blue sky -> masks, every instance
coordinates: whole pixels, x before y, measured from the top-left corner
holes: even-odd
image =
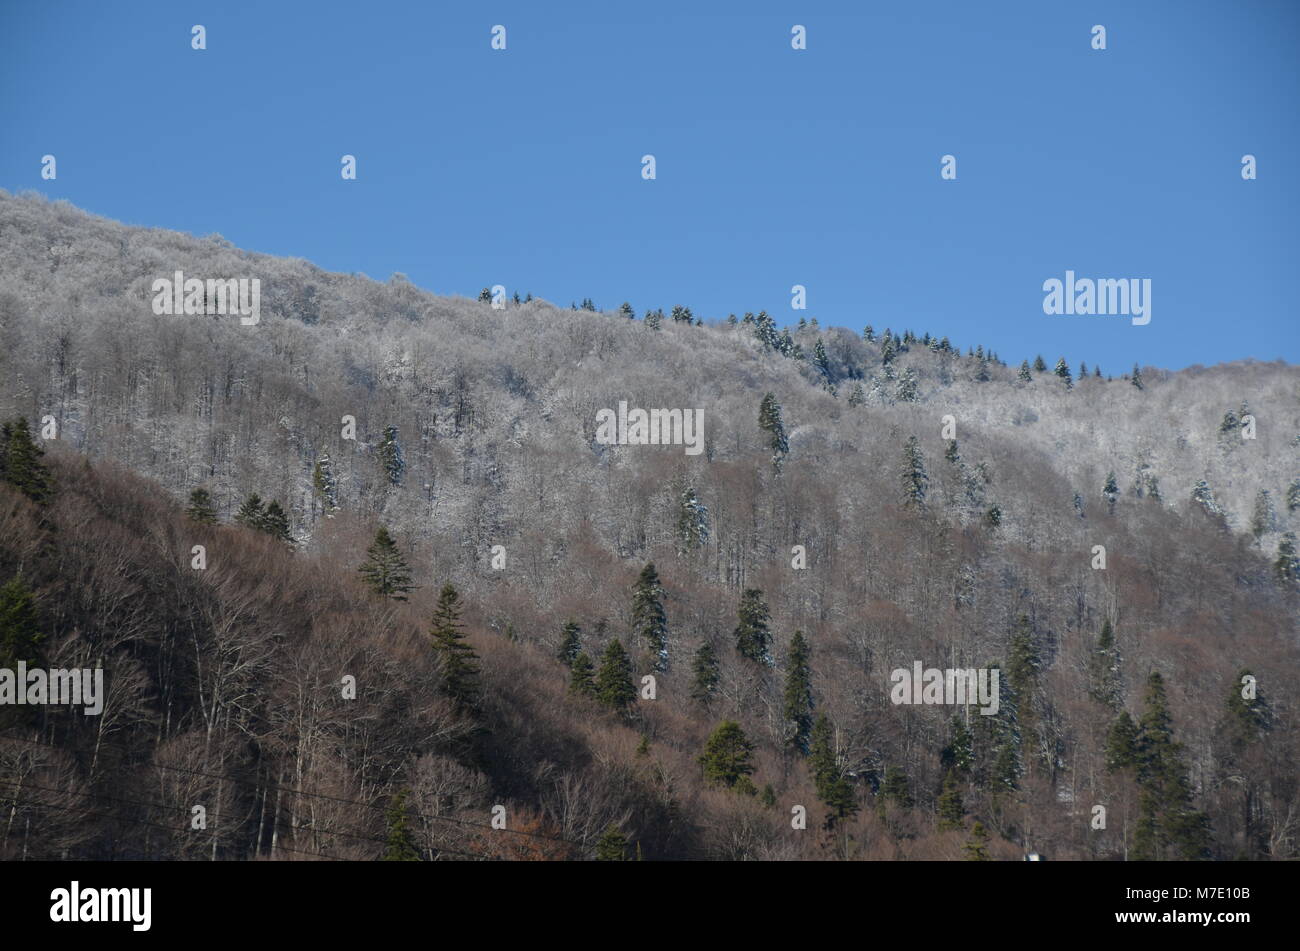
[[[790,286],[807,286],[808,311],[824,325],[912,328],[991,347],[1010,363],[1039,352],[1119,373],[1135,362],[1172,368],[1246,357],[1300,361],[1298,297],[1300,4],[1292,2],[996,2],[492,3],[0,2],[0,188],[38,191],[128,223],[223,235],[240,246],[385,279],[396,270],[434,292],[471,295],[494,283],[564,304],[590,296],[603,308],[687,305],[706,319],[762,309],[791,324]],[[1152,279],[1153,321],[1140,328],[1121,318],[1045,316],[1043,282],[1072,268],[1080,277]],[[342,154],[358,157],[357,181],[340,179]],[[1241,156],[1257,156],[1259,180],[1241,180]],[[941,155],[957,156],[957,181],[940,179]],[[808,49],[791,50],[791,25],[807,26]],[[43,154],[57,156],[58,180],[40,179]],[[1090,49],[1092,25],[1106,25],[1108,50]],[[655,154],[658,179],[642,181],[640,157]],[[207,50],[190,49],[190,27],[207,27]],[[490,49],[492,25],[506,26],[508,49]]]

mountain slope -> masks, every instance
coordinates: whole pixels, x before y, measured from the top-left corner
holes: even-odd
[[[1143,368],[1143,387],[1088,376],[1069,389],[1049,371],[1023,383],[1011,367],[911,338],[888,363],[881,343],[840,330],[791,330],[804,360],[764,345],[753,323],[686,326],[529,303],[505,306],[433,296],[396,277],[384,284],[236,249],[224,241],[121,226],[61,205],[0,194],[0,414],[57,423],[59,452],[80,451],[152,478],[177,500],[205,486],[228,521],[250,492],[285,503],[299,552],[267,555],[301,583],[302,613],[312,614],[314,565],[348,579],[381,522],[397,535],[423,588],[402,612],[333,624],[320,639],[336,652],[362,626],[386,665],[385,630],[415,656],[438,587],[451,580],[470,604],[469,620],[499,707],[484,722],[503,747],[417,741],[376,774],[349,750],[340,784],[375,795],[414,785],[424,756],[438,756],[471,787],[514,797],[587,853],[609,822],[622,823],[656,857],[668,855],[960,855],[961,836],[936,820],[953,709],[891,703],[894,668],[1004,665],[1028,643],[1034,672],[996,731],[970,712],[976,767],[961,779],[967,826],[977,816],[998,833],[1003,854],[1030,847],[1058,856],[1123,856],[1133,847],[1136,793],[1130,776],[1105,770],[1105,739],[1117,712],[1089,696],[1099,634],[1106,621],[1116,630],[1121,705],[1139,716],[1148,675],[1162,673],[1196,805],[1210,817],[1213,856],[1293,855],[1294,732],[1297,593],[1272,568],[1285,532],[1300,527],[1287,490],[1300,476],[1300,372],[1286,364],[1237,363],[1170,373]],[[852,844],[785,832],[791,804],[822,810],[802,756],[790,752],[782,695],[794,631],[808,635],[816,710],[835,723],[837,754],[860,806]],[[631,727],[565,696],[567,673],[553,657],[569,617],[583,626],[583,650],[597,658],[615,636],[633,651],[638,675],[656,676],[657,699],[638,701]],[[261,320],[154,314],[152,283],[179,270],[189,277],[261,279]],[[702,410],[704,445],[698,456],[679,446],[606,446],[596,440],[599,410],[628,406]],[[754,784],[773,786],[774,807],[702,786],[694,760],[715,724],[730,717],[758,744]],[[1225,703],[1246,666],[1275,712],[1253,780],[1242,785],[1242,750],[1223,748]],[[646,562],[658,566],[668,620],[668,670],[655,672],[651,645],[633,642],[632,586]],[[735,651],[736,610],[745,589],[759,589],[771,612],[774,667],[753,664]],[[707,708],[692,698],[692,661],[705,643],[720,657],[720,683]],[[758,417],[765,393],[778,401],[790,448],[778,471]],[[635,802],[592,806],[591,775],[616,789],[621,769],[649,784]],[[269,725],[253,758],[300,763],[303,740]],[[41,609],[65,637],[86,636],[61,618],[68,579],[53,567]],[[902,476],[912,435],[927,475],[924,504],[909,504]],[[337,512],[313,491],[313,469],[327,453],[337,481]],[[230,737],[241,703],[220,698],[224,712],[201,731]],[[401,443],[404,469],[395,481],[385,467],[385,428]],[[1093,831],[1085,805],[1116,806],[1126,819]],[[372,605],[332,588],[325,600],[340,617]],[[1253,440],[1221,424],[1244,407],[1256,419]],[[886,795],[891,768],[907,780],[913,806]],[[244,856],[260,849],[247,827],[224,847]],[[1225,519],[1190,498],[1204,479]],[[11,575],[26,559],[10,540],[2,567]],[[171,509],[176,552],[193,542]],[[159,732],[167,707],[154,704],[141,716]],[[1249,532],[1263,490],[1273,513]],[[634,750],[637,732],[650,736],[650,766]],[[175,729],[187,736],[201,727],[195,711]],[[1094,569],[1095,545],[1106,547],[1106,569]],[[999,787],[999,756],[1015,760]],[[1116,474],[1114,508],[1102,488]]]

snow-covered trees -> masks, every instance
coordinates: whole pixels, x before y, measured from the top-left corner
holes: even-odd
[[[916,402],[919,397],[918,383],[916,375],[911,367],[907,367],[900,376],[896,388],[895,397],[899,402],[906,403]]]
[[[921,506],[925,504],[928,482],[928,476],[917,438],[910,435],[903,449],[903,467],[901,473],[905,503],[910,506]]]
[[[332,461],[328,453],[322,453],[314,466],[312,479],[314,491],[321,501],[322,507],[328,516],[338,509],[337,483],[333,470]]]
[[[1201,505],[1208,513],[1218,516],[1224,514],[1215,500],[1207,480],[1201,479],[1194,485],[1191,496],[1193,501]]]
[[[1108,474],[1102,489],[1102,496],[1105,500],[1107,504],[1109,513],[1114,515],[1114,509],[1119,496],[1119,488],[1116,475],[1112,469]]]
[[[397,427],[390,425],[385,427],[382,440],[378,452],[380,462],[389,484],[393,486],[401,486],[406,464]]]
[[[1073,382],[1071,372],[1063,356],[1059,359],[1054,371],[1055,375],[1064,381],[1067,389],[1072,388]]]
[[[708,541],[710,530],[708,508],[699,499],[693,486],[685,484],[679,494],[679,506],[677,526],[678,552],[684,554],[699,549]]]
[[[774,469],[780,472],[785,456],[790,452],[783,421],[781,407],[773,393],[769,392],[764,395],[760,406],[759,419],[759,427],[767,436],[766,443],[772,454],[771,459]]]

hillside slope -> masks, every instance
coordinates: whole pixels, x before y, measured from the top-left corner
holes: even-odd
[[[702,326],[511,302],[504,307],[426,294],[398,276],[384,283],[238,250],[221,240],[118,225],[61,204],[0,195],[0,415],[58,425],[51,451],[75,500],[105,492],[71,460],[77,451],[156,481],[177,502],[206,487],[227,522],[251,492],[284,503],[298,550],[291,555],[238,528],[218,530],[258,551],[295,624],[327,612],[319,650],[345,655],[365,643],[382,678],[417,678],[418,705],[445,705],[436,671],[417,666],[436,591],[449,580],[463,596],[492,701],[465,730],[433,726],[376,760],[344,721],[337,777],[302,765],[320,750],[269,712],[268,686],[249,687],[259,711],[250,714],[242,691],[199,699],[202,661],[223,648],[198,640],[190,669],[145,664],[139,673],[146,752],[121,756],[122,775],[136,775],[175,733],[225,769],[267,763],[292,786],[381,802],[403,787],[426,797],[443,782],[481,819],[493,795],[510,796],[573,851],[544,857],[594,854],[595,840],[613,822],[651,856],[958,856],[976,818],[993,831],[998,855],[1033,847],[1058,857],[1125,857],[1135,846],[1140,785],[1132,771],[1106,769],[1106,738],[1121,707],[1140,718],[1151,673],[1163,675],[1192,807],[1210,821],[1205,854],[1223,858],[1295,854],[1297,591],[1273,567],[1285,535],[1300,522],[1300,372],[1286,364],[1237,363],[1170,373],[1143,367],[1141,386],[1089,376],[1069,387],[1049,371],[1019,379],[1019,354],[991,360],[895,327],[888,344],[836,329],[791,328],[788,344],[755,321]],[[1002,714],[987,720],[968,708],[972,765],[951,774],[963,802],[956,826],[938,814],[954,740],[953,709],[890,703],[891,670],[1002,665],[1014,683]],[[827,834],[788,830],[791,805],[827,814],[789,717],[790,642],[799,630],[811,646],[812,701],[833,727],[833,752],[858,811]],[[617,637],[658,690],[624,718],[567,695],[568,672],[555,658],[567,619],[582,626],[582,650],[597,659]],[[261,279],[261,320],[154,314],[152,283],[179,270],[188,276]],[[598,442],[598,412],[620,406],[702,410],[704,451]],[[150,516],[115,529],[141,575],[188,576],[182,555],[194,542],[176,505],[152,498]],[[375,606],[351,580],[380,523],[395,533],[421,587],[407,606]],[[713,727],[730,718],[757,744],[753,782],[769,803],[707,786],[695,761]],[[53,557],[37,584],[43,620],[71,644],[121,622],[92,613],[93,624],[68,617],[74,573]],[[1229,745],[1223,721],[1243,667],[1256,676],[1271,711],[1267,730]],[[637,630],[632,591],[646,563],[657,566],[667,618],[666,661]],[[4,577],[27,571],[32,524],[70,518],[58,500],[44,517],[17,499],[3,551]],[[771,665],[736,651],[737,609],[750,589],[770,608]],[[266,854],[273,822],[264,818],[218,843],[232,855]],[[759,416],[767,393],[776,401],[789,444],[777,467]],[[1114,629],[1113,696],[1097,686],[1098,642],[1105,624]],[[193,614],[195,593],[144,587],[143,604]],[[702,702],[695,695],[702,646],[718,657],[718,684]],[[1158,848],[1173,855],[1188,841],[1171,806]],[[331,509],[312,477],[326,455],[337,487]],[[46,725],[40,735],[81,748],[85,730]],[[132,484],[114,504],[134,513],[150,490]],[[1088,823],[1094,803],[1118,810],[1104,831]],[[398,729],[382,706],[362,717],[378,729]],[[146,637],[163,638],[179,624],[164,612]],[[93,784],[93,768],[78,760],[58,767]],[[213,637],[222,625],[201,616],[186,627]],[[1236,417],[1254,416],[1254,439],[1242,439]],[[1199,480],[1214,494],[1210,506],[1191,499]],[[169,548],[147,542],[160,530],[174,536]],[[73,522],[45,539],[57,550]],[[190,697],[169,714],[170,695]]]

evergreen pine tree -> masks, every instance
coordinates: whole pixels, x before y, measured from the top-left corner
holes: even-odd
[[[692,678],[691,697],[707,707],[716,692],[720,679],[720,670],[718,658],[712,644],[706,642],[697,649],[692,664]]]
[[[246,527],[260,531],[264,518],[263,502],[258,494],[252,492],[241,505],[234,518],[235,522]]]
[[[3,453],[3,463],[0,467],[0,478],[20,491],[39,506],[47,503],[53,491],[53,480],[48,468],[41,462],[44,452],[32,435],[26,418],[16,416],[11,423],[5,425],[0,443]]]
[[[1042,356],[1038,355],[1035,360],[1033,366],[1034,371],[1040,373],[1046,372],[1047,366]]]
[[[1127,711],[1121,710],[1108,732],[1104,755],[1107,770],[1111,772],[1121,772],[1135,768],[1138,763],[1138,729]]]
[[[45,636],[41,631],[33,592],[20,577],[16,576],[0,587],[0,669],[15,671],[18,662],[23,662],[32,667],[39,667],[43,661],[42,644]]]
[[[1109,513],[1113,515],[1115,506],[1119,495],[1119,489],[1115,473],[1110,470],[1103,487],[1102,494],[1107,503]]]
[[[414,589],[409,568],[395,542],[385,527],[381,526],[377,531],[374,541],[367,550],[367,557],[358,570],[373,593],[382,597],[389,597],[399,601],[407,601],[406,593]]]
[[[630,303],[625,301],[620,307],[620,316],[630,320],[635,320],[635,312]]]
[[[434,614],[430,635],[443,680],[443,690],[460,709],[469,709],[477,704],[480,692],[478,662],[477,656],[460,627],[460,597],[453,585],[447,583],[441,590]]]
[[[950,738],[948,744],[941,750],[940,757],[941,766],[948,772],[954,772],[964,776],[969,776],[974,766],[974,743],[972,735],[961,716],[955,713],[950,724]]]
[[[408,824],[408,817],[406,805],[406,794],[403,790],[394,796],[387,812],[387,836],[384,861],[420,861],[420,853]]]
[[[572,693],[583,696],[596,697],[596,686],[593,678],[594,666],[589,656],[583,651],[579,651],[573,659],[570,665],[571,675],[569,689]]]
[[[962,797],[952,770],[945,772],[942,790],[937,803],[938,827],[940,831],[961,828],[965,811]]]
[[[337,510],[337,484],[332,467],[332,461],[328,453],[322,453],[315,465],[313,472],[313,490],[321,500],[324,511],[328,514]]]
[[[604,704],[621,713],[626,713],[631,705],[636,700],[637,694],[632,678],[632,664],[619,639],[613,639],[605,649],[595,681],[596,697]]]
[[[918,382],[915,374],[911,367],[906,367],[896,385],[895,397],[898,402],[915,402],[919,399]]]
[[[910,436],[904,447],[904,466],[901,473],[904,490],[904,501],[909,506],[924,507],[928,478],[918,440],[915,436]]]
[[[990,836],[982,822],[976,820],[972,827],[971,836],[964,847],[967,859],[971,861],[989,861],[987,846]]]
[[[721,723],[710,736],[698,761],[701,765],[705,782],[709,785],[733,788],[755,771],[750,757],[755,747],[748,739],[738,723],[729,720]]]
[[[1130,380],[1130,381],[1133,386],[1140,391],[1144,389],[1144,385],[1141,376],[1139,367],[1135,362]]]
[[[760,408],[759,426],[767,435],[767,446],[772,450],[772,464],[778,472],[789,449],[782,418],[781,408],[773,394],[769,392],[763,396]]]
[[[267,504],[259,524],[260,530],[277,540],[291,544],[290,525],[288,516],[279,503],[273,500]]]
[[[1261,489],[1256,496],[1250,524],[1250,529],[1257,542],[1265,535],[1276,530],[1277,520],[1270,493],[1267,489]]]
[[[1192,808],[1189,780],[1181,761],[1182,747],[1173,738],[1172,719],[1168,711],[1163,679],[1157,671],[1148,678],[1143,712],[1138,728],[1138,779],[1142,792],[1142,811],[1148,822],[1148,829],[1141,848],[1134,848],[1141,857],[1161,857],[1169,847],[1183,860],[1208,857],[1210,837],[1208,818]]]
[[[581,630],[579,625],[571,619],[563,626],[561,633],[561,644],[558,654],[559,659],[566,665],[571,665],[581,650]]]
[[[855,381],[847,400],[848,404],[852,406],[862,406],[866,401],[865,393],[861,381]]]
[[[687,484],[679,495],[679,510],[677,528],[678,550],[680,554],[685,554],[703,546],[707,542],[710,532],[708,508],[700,501],[693,486]]]
[[[1032,382],[1032,376],[1030,370],[1030,365],[1027,359],[1021,362],[1022,363],[1019,369],[1018,378],[1021,382]]]
[[[616,824],[611,823],[596,843],[596,861],[627,861],[628,843],[626,837],[622,835]]]
[[[632,602],[632,626],[635,643],[652,654],[654,670],[661,671],[667,669],[669,660],[667,619],[662,603],[662,588],[653,563],[647,563],[642,570],[634,587]]]
[[[1278,578],[1284,582],[1294,582],[1300,579],[1300,557],[1297,557],[1296,536],[1294,532],[1285,532],[1278,548],[1278,556],[1274,564],[1274,568]]]
[[[1092,654],[1089,667],[1090,681],[1090,694],[1096,700],[1114,709],[1119,707],[1122,697],[1122,688],[1120,678],[1120,656],[1115,643],[1114,632],[1109,617],[1103,623],[1097,642]]]
[[[200,524],[216,524],[218,520],[216,510],[208,490],[201,488],[196,488],[190,493],[189,500],[186,510],[186,514],[189,519]]]
[[[823,342],[819,337],[814,346],[813,359],[813,366],[822,377],[828,382],[833,378],[828,355]]]
[[[792,639],[788,657],[783,696],[783,718],[785,725],[787,745],[799,754],[807,754],[811,728],[813,724],[812,712],[813,706],[810,661],[811,648],[800,630],[796,631]]]
[[[858,806],[852,784],[841,766],[834,739],[834,728],[826,714],[822,713],[817,718],[811,730],[809,747],[808,764],[819,800],[828,807],[827,826],[856,813]]]
[[[892,802],[900,808],[911,808],[915,803],[910,791],[906,775],[899,767],[889,766],[886,770],[880,792],[880,796],[882,803]]]
[[[768,607],[763,599],[761,589],[746,589],[742,595],[738,610],[738,624],[734,632],[737,651],[745,658],[767,666],[772,666],[770,651],[771,635],[768,626],[770,615]]]
[[[1222,511],[1215,500],[1211,489],[1207,481],[1203,479],[1197,482],[1192,491],[1192,500],[1202,506],[1209,513],[1213,515],[1222,515]]]
[[[1067,389],[1072,388],[1073,384],[1071,373],[1064,357],[1060,357],[1055,369],[1055,375],[1064,380],[1066,384]]]
[[[379,458],[389,484],[400,487],[406,465],[397,427],[389,425],[383,430],[383,438],[379,450]]]

